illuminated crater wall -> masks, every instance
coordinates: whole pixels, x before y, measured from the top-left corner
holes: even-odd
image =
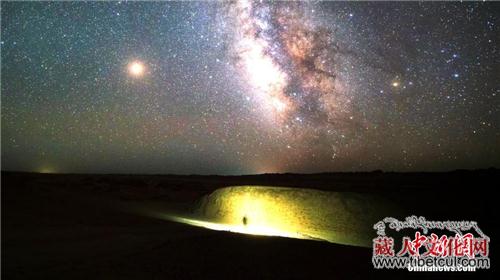
[[[372,196],[345,192],[339,193],[310,189],[255,186],[238,186],[236,187],[228,187],[217,190],[202,199],[197,210],[205,222],[189,220],[182,221],[191,224],[219,230],[225,230],[250,234],[283,236],[307,239],[318,239],[335,243],[362,246],[369,246],[374,235],[373,225],[384,217],[385,205],[382,201]]]

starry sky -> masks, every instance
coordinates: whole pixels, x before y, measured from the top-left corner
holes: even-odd
[[[43,172],[110,173],[237,174],[288,172],[365,171],[379,169],[389,171],[432,171],[500,167],[500,34],[499,29],[500,3],[483,2],[257,2],[1,2],[1,145],[2,169]]]

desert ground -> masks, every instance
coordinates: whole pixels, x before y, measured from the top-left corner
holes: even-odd
[[[497,186],[500,178],[498,169],[472,171],[459,171],[444,173],[389,173],[381,172],[355,173],[330,173],[305,175],[289,174],[271,174],[247,176],[115,175],[49,174],[2,172],[1,185],[2,237],[2,279],[281,279],[436,278],[493,278],[497,268],[495,245],[499,230]],[[402,218],[408,215],[424,216],[429,220],[476,220],[483,232],[491,238],[491,271],[445,273],[375,270],[371,264],[372,249],[317,241],[264,236],[257,236],[210,230],[144,215],[149,211],[157,212],[188,211],[204,196],[219,188],[237,185],[258,185],[298,187],[340,192],[369,193],[383,197],[398,205],[399,209],[394,215]]]

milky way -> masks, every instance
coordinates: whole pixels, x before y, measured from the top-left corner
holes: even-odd
[[[339,65],[335,63],[344,55],[344,59],[348,58],[335,42],[335,33],[315,20],[313,15],[307,15],[308,4],[300,3],[283,3],[273,6],[268,4],[248,1],[229,3],[224,15],[224,26],[235,26],[227,30],[229,34],[230,53],[236,67],[248,83],[248,90],[256,101],[254,105],[259,107],[259,115],[269,121],[273,129],[278,129],[280,133],[277,138],[284,138],[288,148],[306,143],[326,141],[338,143],[338,136],[345,137],[346,129],[352,129],[354,123],[350,92],[346,90],[347,84],[338,79]],[[294,153],[303,155],[311,152],[311,147],[301,147]],[[293,166],[294,159],[285,157]],[[331,148],[334,155],[336,147],[333,143]]]
[[[330,30],[315,23],[303,14],[303,7],[293,3],[282,4],[284,7],[271,7],[266,4],[242,1],[230,4],[228,18],[234,26],[231,50],[238,66],[249,81],[253,91],[262,104],[273,116],[278,121],[278,125],[286,124],[293,125],[293,120],[306,121],[313,126],[324,126],[330,124],[345,122],[345,115],[349,113],[349,100],[336,77],[335,61],[339,52],[334,42],[334,34]]]
[[[233,2],[85,2],[2,2],[1,75],[2,107],[2,169],[48,172],[193,173],[241,174],[245,173],[351,171],[380,169],[401,171],[444,170],[459,168],[485,168],[500,165],[499,94],[498,3],[296,2],[237,1]]]

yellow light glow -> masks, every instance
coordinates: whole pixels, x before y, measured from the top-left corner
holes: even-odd
[[[293,238],[304,239],[315,239],[308,236],[301,234],[297,232],[291,232],[283,231],[276,229],[272,227],[268,227],[260,225],[237,225],[217,223],[194,219],[178,217],[172,217],[172,220],[182,223],[214,230],[221,231],[226,231],[253,235],[274,236]]]
[[[319,239],[328,240],[322,232],[312,229],[310,213],[305,213],[307,205],[298,201],[293,201],[294,194],[294,189],[280,188],[237,187],[235,188],[226,188],[218,190],[208,197],[202,205],[200,211],[212,222],[196,221],[193,220],[185,221],[192,225],[197,225],[212,229],[236,232],[257,235],[279,236],[306,239]]]
[[[378,201],[369,195],[362,195],[350,193],[339,193],[322,191],[311,189],[252,186],[239,186],[219,189],[202,199],[196,213],[188,216],[178,215],[173,216],[157,214],[155,216],[165,219],[214,230],[227,231],[255,235],[275,236],[326,241],[334,243],[359,246],[370,246],[374,233],[372,227],[377,221],[394,212],[383,213],[387,208],[387,201]]]
[[[394,87],[398,87],[399,86],[399,82],[393,82],[392,85]]]

